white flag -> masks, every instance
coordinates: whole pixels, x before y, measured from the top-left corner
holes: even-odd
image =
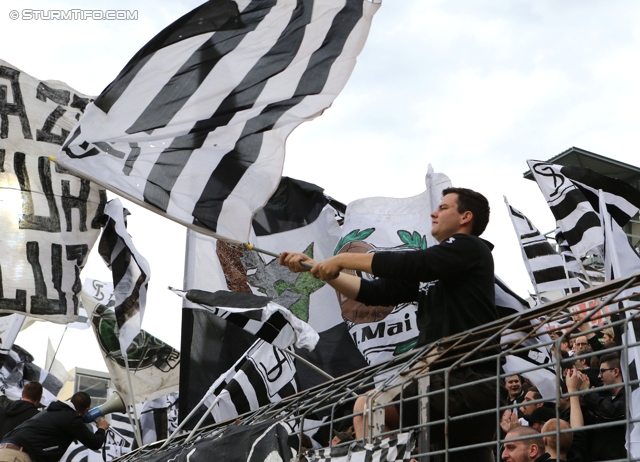
[[[342,236],[333,253],[351,252],[366,253],[379,251],[424,249],[437,243],[431,234],[431,222],[430,215],[440,203],[444,189],[452,185],[447,175],[435,173],[430,166],[426,178],[426,191],[419,195],[408,198],[388,198],[378,197],[356,200],[348,205],[342,230]],[[363,355],[370,364],[377,364],[413,347],[417,340],[416,303],[404,303],[397,306],[368,306],[337,294],[343,316],[353,339]],[[367,274],[362,275],[366,278],[372,278]]]
[[[47,347],[47,351],[45,363],[45,370],[46,370],[60,380],[63,384],[69,381],[73,380],[73,378],[59,360],[55,358],[56,349],[54,349],[49,337]]]

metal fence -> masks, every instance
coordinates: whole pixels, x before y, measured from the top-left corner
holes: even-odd
[[[334,429],[344,429],[354,423],[353,406],[358,396],[365,395],[365,408],[356,420],[366,440],[372,441],[412,430],[417,437],[413,456],[417,461],[456,460],[456,456],[473,449],[488,448],[499,461],[506,435],[501,426],[505,412],[519,407],[522,403],[510,404],[505,400],[505,380],[514,374],[539,375],[552,384],[552,394],[528,403],[557,402],[571,395],[580,396],[590,392],[585,390],[571,394],[561,392],[562,367],[570,367],[575,358],[562,360],[560,344],[567,339],[599,332],[606,327],[613,327],[627,339],[623,344],[583,356],[588,358],[612,351],[620,353],[624,388],[628,402],[639,383],[632,357],[639,344],[635,340],[634,322],[638,322],[638,302],[628,295],[630,289],[640,285],[640,275],[610,282],[508,317],[406,353],[383,363],[360,370],[239,417],[234,421],[214,425],[178,437],[168,445],[167,449],[184,444],[186,439],[218,438],[228,425],[250,425],[268,419],[286,420],[298,435],[298,454],[304,457],[303,433],[312,437],[321,433],[332,435]],[[482,390],[493,389],[492,405],[463,415],[455,415],[452,408],[455,395],[462,390]],[[626,415],[620,420],[546,433],[541,436],[556,436],[558,450],[561,433],[583,434],[621,425],[628,442],[636,419],[627,405]],[[493,433],[494,437],[458,446],[453,431]],[[120,459],[128,461],[143,460],[150,454],[157,454],[163,442],[158,442],[131,453]],[[491,370],[489,374],[466,381],[454,380],[457,373],[465,368]],[[562,334],[553,341],[545,330],[549,324],[561,326]],[[435,419],[432,407],[438,399],[444,406],[443,418]],[[574,321],[572,313],[579,309],[586,310],[582,319]],[[435,433],[444,435],[440,445],[434,445]],[[418,420],[408,424],[410,415],[416,415]],[[521,358],[514,370],[512,358]],[[629,456],[611,460],[638,460]],[[443,389],[433,386],[436,382],[444,383]],[[390,426],[389,415],[398,423]],[[560,409],[555,406],[556,417],[560,418]],[[540,352],[553,351],[553,357]],[[329,445],[326,437],[319,443]],[[482,428],[477,428],[478,422],[484,422]],[[510,365],[507,373],[502,368]]]

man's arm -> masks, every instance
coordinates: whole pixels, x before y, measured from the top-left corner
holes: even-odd
[[[374,254],[360,254],[350,253],[340,254],[318,263],[301,253],[291,253],[283,252],[280,256],[280,264],[288,267],[293,272],[311,271],[314,277],[324,280],[335,289],[347,297],[368,304],[394,304],[404,302],[414,301],[417,293],[417,284],[409,281],[387,281],[380,279],[373,281],[365,281],[367,291],[363,291],[363,283],[360,277],[340,272],[343,269],[372,273],[371,266]],[[301,266],[302,261],[313,265],[313,267]]]
[[[311,271],[313,276],[324,281],[329,282],[338,277],[343,269],[372,273],[371,264],[374,253],[361,254],[355,253],[345,253],[336,255],[318,263],[301,253],[295,253],[283,252],[280,256],[279,261],[281,265],[288,266],[291,271],[298,272]],[[313,267],[302,266],[301,262],[311,263]]]
[[[584,427],[584,419],[580,405],[580,396],[573,394],[578,392],[581,388],[583,382],[580,375],[574,368],[568,370],[568,372],[565,381],[569,393],[573,395],[570,396],[570,424],[572,428]]]
[[[373,254],[358,254],[350,253],[340,254],[318,263],[301,253],[292,253],[284,252],[280,255],[279,264],[289,267],[292,272],[299,272],[310,271],[314,277],[329,283],[335,289],[347,297],[352,299],[356,298],[360,290],[361,279],[357,276],[341,273],[342,269],[347,269],[359,271],[371,272],[371,262]],[[300,262],[305,262],[313,265],[313,267],[302,266]]]
[[[74,418],[70,426],[70,430],[73,437],[79,441],[88,448],[94,450],[100,449],[104,443],[106,436],[106,430],[109,426],[109,423],[102,417],[97,419],[96,423],[98,430],[94,433],[86,426],[82,418],[78,414],[78,418]]]

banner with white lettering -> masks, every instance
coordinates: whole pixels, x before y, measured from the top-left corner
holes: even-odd
[[[39,81],[0,59],[0,228],[2,235],[0,242],[0,312],[20,313],[58,323],[73,322],[77,317],[79,308],[80,272],[101,230],[96,218],[101,215],[106,201],[106,192],[51,162],[50,157],[56,154],[91,99],[59,81]]]

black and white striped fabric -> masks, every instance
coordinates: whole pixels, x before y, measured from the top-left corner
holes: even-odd
[[[99,253],[107,265],[112,270],[115,302],[114,310],[119,331],[118,336],[122,354],[126,355],[127,349],[136,336],[140,333],[142,320],[146,303],[146,297],[148,282],[150,278],[150,269],[147,261],[136,249],[126,229],[126,217],[129,213],[122,205],[118,198],[107,202],[104,213],[107,220],[99,244]]]
[[[211,387],[205,405],[209,407],[213,406],[211,412],[216,422],[221,422],[261,407],[270,403],[277,402],[288,396],[295,394],[298,390],[295,365],[292,357],[281,350],[261,340],[253,345],[228,372],[218,378]]]
[[[22,314],[13,313],[15,314],[0,314],[0,354],[8,354],[13,346],[15,340],[23,325],[26,317]]]
[[[294,345],[298,348],[304,348],[310,351],[314,349],[319,339],[318,333],[306,323],[298,318],[289,310],[272,302],[271,298],[245,293],[220,290],[214,293],[193,289],[186,291],[170,288],[174,292],[187,300],[240,327],[259,338],[279,348],[285,348]]]
[[[604,234],[600,223],[598,191],[603,189],[608,212],[619,225],[623,226],[637,213],[640,206],[640,192],[627,183],[606,176],[583,167],[563,166],[529,159],[527,162],[564,236],[576,257],[583,258],[589,251],[603,244]]]
[[[22,390],[24,385],[30,381],[37,381],[41,383],[43,387],[43,395],[40,403],[46,406],[52,402],[56,401],[56,397],[63,385],[61,381],[52,374],[33,363],[34,357],[24,349],[14,344],[8,354],[0,354],[0,392],[12,400],[17,400],[21,399]]]
[[[583,287],[577,279],[570,277],[562,259],[548,241],[525,215],[510,205],[504,196],[505,203],[521,247],[524,262],[535,290],[536,294],[560,290],[566,293],[581,290]]]
[[[586,268],[583,268],[579,260],[575,257],[562,232],[558,227],[555,232],[555,238],[559,253],[568,272],[570,277],[578,280],[583,289],[589,288],[591,284],[588,277],[590,275],[583,273],[587,272]]]
[[[624,232],[611,214],[604,210],[601,215],[605,234],[605,276],[607,281],[621,277],[627,277],[640,272],[640,257],[631,246]],[[639,325],[636,317],[638,310],[631,308],[638,303],[637,301],[626,299],[616,304],[621,308],[630,308],[623,314],[629,321],[627,327],[624,331],[622,337],[623,344],[634,345],[640,337]],[[629,376],[628,380],[633,381],[638,380],[638,367],[640,363],[640,347],[634,346],[622,352],[622,360],[628,363]],[[635,422],[630,425],[630,432],[627,436],[627,447],[632,458],[640,457],[640,424]],[[640,418],[640,388],[633,387],[631,393],[631,399],[627,399],[632,420]],[[630,297],[634,295],[636,300],[638,296],[636,288],[624,291],[619,297]],[[607,199],[601,195],[601,204]]]
[[[308,462],[372,462],[376,461],[383,462],[408,462],[412,459],[411,454],[414,444],[412,431],[407,433],[401,433],[372,444],[361,441],[357,441],[348,446],[341,446],[308,451],[305,455]]]
[[[506,356],[506,363],[502,366],[506,374],[521,374],[532,382],[539,390],[544,399],[553,399],[556,392],[556,376],[552,369],[548,367],[541,368],[531,371],[530,368],[547,365],[551,365],[551,359],[548,350],[540,343],[552,341],[547,334],[543,334],[522,341],[521,346],[526,347],[526,351],[517,351]],[[496,305],[500,318],[523,312],[530,309],[528,303],[512,291],[497,275],[495,281],[495,291]],[[506,344],[518,342],[529,333],[523,330],[516,331],[507,330],[501,336],[501,343]],[[542,326],[532,323],[531,329],[537,329]]]
[[[282,171],[285,140],[296,126],[321,114],[333,101],[347,82],[366,39],[373,16],[380,4],[364,0],[259,0],[215,1],[211,0],[171,24],[140,50],[88,109],[62,148],[57,162],[85,178],[90,178],[128,199],[190,227],[229,240],[247,242],[252,214],[264,205],[277,186]]]

